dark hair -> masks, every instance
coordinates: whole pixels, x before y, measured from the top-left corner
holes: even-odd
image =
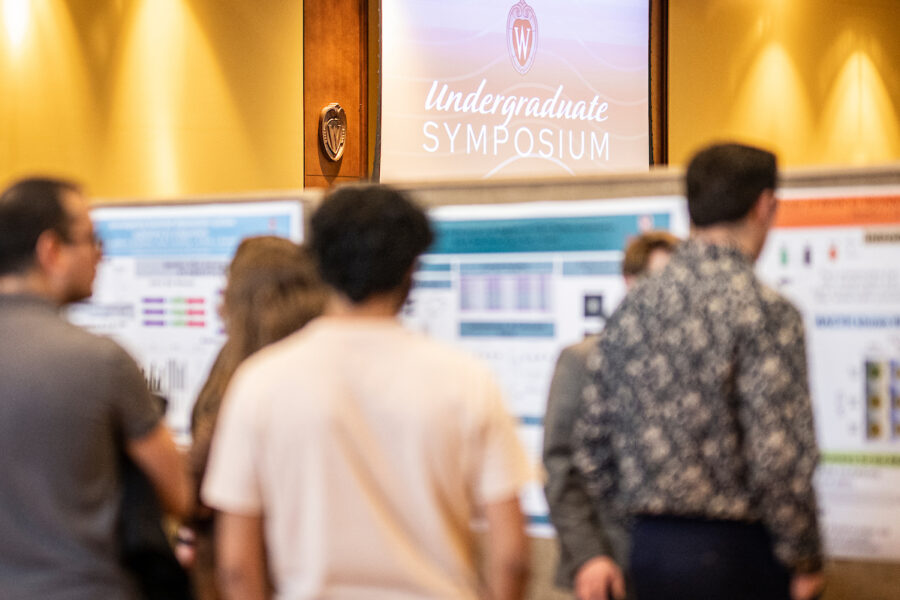
[[[666,231],[650,231],[641,234],[630,241],[625,250],[622,266],[623,275],[630,276],[638,276],[643,274],[647,268],[650,255],[657,250],[663,250],[670,253],[674,252],[681,241],[678,237]]]
[[[67,191],[80,193],[80,187],[75,183],[60,179],[36,177],[19,180],[7,187],[0,196],[0,275],[23,272],[34,264],[35,251],[38,239],[43,232],[49,230],[56,231],[64,240],[68,240],[70,219],[62,200],[63,193]]]
[[[352,185],[339,188],[328,195],[311,219],[311,248],[318,262],[319,269],[324,281],[357,304],[377,293],[392,291],[401,287],[408,271],[416,259],[433,242],[433,234],[424,211],[402,193],[389,187],[380,185]]]
[[[712,145],[698,152],[689,163],[686,176],[688,209],[692,223],[700,227],[737,221],[748,214],[764,190],[775,189],[777,172],[776,157],[771,152],[750,146],[730,143]]]

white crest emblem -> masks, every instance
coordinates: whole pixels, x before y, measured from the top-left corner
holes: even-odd
[[[521,0],[512,6],[508,14],[507,25],[507,40],[510,57],[515,70],[523,75],[531,69],[535,58],[538,40],[538,29],[537,20],[533,8],[529,6],[525,0]]]

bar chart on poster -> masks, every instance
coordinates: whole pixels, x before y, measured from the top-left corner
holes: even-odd
[[[827,552],[834,557],[900,561],[900,519],[896,518],[900,499],[900,187],[842,189],[799,189],[783,192],[777,220],[758,265],[761,276],[795,303],[805,318],[810,387],[822,460],[817,483]]]
[[[496,375],[512,414],[517,418],[519,434],[536,466],[540,464],[543,420],[549,386],[557,356],[562,348],[600,330],[626,291],[621,273],[623,250],[630,237],[647,230],[664,229],[685,237],[688,228],[683,199],[674,197],[610,200],[436,207],[429,212],[436,232],[436,241],[420,261],[410,298],[403,309],[403,319],[409,326],[464,349],[486,361]],[[552,532],[541,487],[536,482],[525,492],[524,504],[534,535],[547,535]]]
[[[91,211],[95,229],[103,244],[103,259],[99,265],[92,298],[71,308],[68,315],[72,322],[116,340],[137,360],[151,389],[168,399],[167,422],[181,443],[188,442],[192,407],[210,367],[224,340],[225,332],[218,310],[225,281],[226,269],[237,246],[243,238],[255,235],[275,235],[300,241],[302,237],[302,205],[299,199],[289,200],[167,205],[128,205],[97,207]]]
[[[587,175],[626,169],[646,169],[649,163],[649,0],[454,0],[382,0],[381,180],[387,182],[462,179]]]

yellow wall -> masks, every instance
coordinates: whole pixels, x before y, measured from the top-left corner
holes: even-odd
[[[161,197],[300,188],[303,182],[302,97],[302,0],[0,0],[0,184],[17,175],[33,172],[60,173],[86,182],[92,195],[111,197]],[[672,164],[683,164],[697,147],[714,139],[735,138],[775,148],[786,165],[829,164],[874,164],[900,158],[900,0],[670,0],[669,153]]]
[[[302,94],[302,0],[0,0],[0,183],[27,172],[60,173],[86,182],[92,195],[111,197],[167,197],[267,189],[297,189],[303,183]]]
[[[784,165],[838,164],[843,165],[872,164],[900,160],[900,0],[670,0],[669,33],[669,157],[672,164],[684,164],[695,149],[709,141],[727,138],[759,143],[777,151]]]

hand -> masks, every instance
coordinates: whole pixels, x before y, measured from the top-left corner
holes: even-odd
[[[811,573],[797,574],[793,575],[791,582],[791,596],[792,600],[812,600],[818,597],[824,589],[825,585],[825,578],[823,572],[820,571],[815,573]]]
[[[580,567],[576,574],[575,581],[575,594],[578,600],[625,600],[625,581],[623,573],[617,564],[610,558],[606,556],[598,556],[589,560]]]
[[[195,534],[193,530],[184,526],[179,526],[176,533],[174,553],[181,566],[186,569],[192,567],[196,557],[195,540]]]

